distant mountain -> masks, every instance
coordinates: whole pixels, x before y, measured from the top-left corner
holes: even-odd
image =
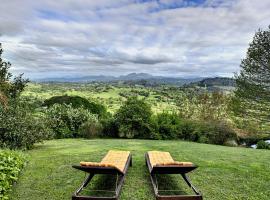
[[[153,76],[149,74],[145,73],[129,73],[131,74],[123,75],[120,76],[116,79],[121,80],[145,80],[154,78],[158,78],[158,76]]]
[[[207,87],[220,86],[235,87],[236,84],[234,79],[233,78],[223,77],[216,77],[214,78],[206,78],[197,82],[194,82],[190,84],[201,86],[199,87]]]
[[[204,78],[183,78],[171,77],[159,76],[155,76],[145,73],[131,73],[126,75],[122,75],[118,77],[110,76],[102,76],[104,75],[94,76],[74,77],[64,77],[52,78],[36,79],[32,81],[39,82],[79,82],[77,83],[86,82],[111,82],[122,81],[126,82],[130,81],[134,83],[135,85],[137,81],[139,84],[142,80],[146,81],[150,84],[164,84],[181,85],[202,80]]]
[[[103,82],[112,81],[116,79],[116,77],[110,76],[106,76],[100,75],[98,76],[92,76],[74,77],[59,77],[51,78],[35,79],[32,81],[39,82],[79,82],[77,83],[84,82],[91,82],[98,81]]]

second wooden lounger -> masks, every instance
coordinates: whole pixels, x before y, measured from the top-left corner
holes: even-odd
[[[150,151],[145,154],[146,164],[148,167],[150,174],[151,181],[153,186],[155,195],[157,200],[202,200],[202,196],[200,192],[192,185],[189,179],[186,174],[187,173],[197,168],[197,166],[190,162],[180,162],[174,161],[169,152],[151,151]],[[188,185],[193,190],[195,194],[193,195],[160,195],[159,192],[158,187],[158,183],[156,177],[157,174],[180,174],[184,180]]]
[[[89,173],[88,177],[85,180],[80,187],[74,194],[72,197],[73,200],[118,200],[122,186],[123,186],[124,180],[129,166],[132,166],[132,158],[130,152],[126,151],[114,151],[110,150],[104,158],[103,158],[101,162],[81,162],[80,165],[72,166],[73,168]],[[114,196],[110,197],[105,197],[107,196],[102,197],[92,196],[86,196],[80,195],[80,193],[89,183],[95,174],[105,174],[116,175],[117,177],[116,187],[115,189]]]

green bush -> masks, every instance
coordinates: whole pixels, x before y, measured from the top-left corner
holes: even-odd
[[[4,200],[8,200],[9,198],[8,194],[11,190],[12,186],[15,181],[17,181],[19,174],[25,163],[25,158],[22,153],[6,150],[0,150],[0,199]]]
[[[119,137],[128,138],[150,138],[151,136],[152,129],[151,124],[151,117],[152,113],[151,108],[144,100],[140,100],[135,97],[133,97],[128,99],[127,100],[120,108],[117,112],[115,116],[115,121],[119,131],[119,133],[118,131]]]
[[[184,123],[184,128],[183,126],[182,133],[183,139],[204,143],[217,144],[222,145],[229,140],[237,140],[237,136],[234,130],[226,123],[222,121],[218,121],[204,122],[199,121],[195,122],[188,121]]]
[[[49,107],[53,106],[55,104],[61,104],[72,105],[72,108],[80,108],[82,107],[88,110],[92,113],[102,117],[105,117],[107,113],[105,106],[104,106],[101,104],[95,102],[91,102],[84,98],[79,96],[69,96],[65,95],[63,96],[56,96],[52,97],[49,99],[45,100],[43,105]]]
[[[153,118],[153,123],[155,132],[157,132],[159,136],[159,137],[155,139],[174,139],[181,138],[182,132],[182,123],[180,117],[175,113],[169,114],[171,113],[164,113],[166,112],[155,115]]]
[[[257,149],[270,149],[270,144],[269,144],[266,142],[262,140],[260,140],[257,144]]]
[[[95,115],[91,113],[87,110],[82,107],[78,108],[74,108],[70,105],[62,104],[63,105],[57,104],[55,104],[49,108],[45,111],[47,116],[50,121],[50,126],[53,131],[54,131],[56,139],[57,138],[70,138],[79,137],[78,131],[81,125],[86,122],[89,121],[97,120]]]
[[[41,115],[33,115],[33,111],[30,105],[24,102],[11,102],[10,100],[8,107],[5,108],[0,105],[0,147],[8,148],[13,149],[29,149],[33,147],[34,143],[41,142],[42,140],[51,138],[52,134],[51,130],[49,128],[49,123],[46,118]]]
[[[118,137],[118,127],[114,118],[112,117],[108,117],[110,118],[102,119],[100,120],[100,124],[101,123],[103,128],[102,132],[102,136],[107,137]]]
[[[256,135],[252,135],[247,137],[241,137],[239,138],[240,142],[241,143],[247,146],[252,146],[250,145],[257,144],[259,141],[264,140],[269,140],[270,136],[269,134],[260,134]]]
[[[87,121],[80,126],[78,136],[79,134],[79,137],[87,138],[91,138],[100,137],[102,136],[102,132],[103,128],[102,125],[97,119],[93,118],[93,119]]]

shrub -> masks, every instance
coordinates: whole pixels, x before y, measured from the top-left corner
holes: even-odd
[[[264,140],[269,140],[270,137],[269,134],[257,134],[259,135],[254,135],[246,137],[241,137],[239,138],[240,142],[241,143],[242,143],[247,146],[250,146],[258,143],[259,141]]]
[[[9,102],[9,106],[6,108],[0,107],[0,147],[3,147],[13,149],[29,149],[33,147],[34,143],[43,141],[42,140],[50,138],[52,134],[51,130],[48,127],[48,121],[42,116],[35,116],[32,114],[33,110],[31,109],[30,105],[24,102],[19,102]]]
[[[95,118],[92,119],[87,121],[80,126],[79,131],[79,136],[85,138],[93,138],[102,136],[102,132],[103,128],[101,123]]]
[[[257,144],[257,149],[270,149],[270,144],[262,140],[260,140]]]
[[[114,118],[110,117],[111,118],[101,119],[100,122],[101,123],[103,128],[102,132],[102,136],[107,137],[118,137],[118,127]]]
[[[117,112],[115,116],[116,124],[119,130],[118,135],[119,133],[119,137],[132,138],[149,138],[151,135],[152,130],[151,129],[151,117],[152,113],[151,108],[144,100],[140,100],[135,97],[134,97],[127,99],[127,101],[120,108]]]
[[[55,104],[62,104],[71,105],[73,109],[74,108],[80,108],[82,107],[90,111],[91,113],[96,114],[102,117],[105,117],[107,113],[105,106],[104,106],[101,104],[95,102],[91,102],[84,98],[79,96],[69,96],[66,95],[62,96],[56,96],[52,97],[49,99],[45,100],[43,105],[46,106],[50,107],[54,105]]]
[[[234,139],[235,141],[237,138],[236,134],[234,131],[228,124],[223,121],[213,121],[211,122],[202,122],[198,123],[196,130],[198,137],[198,142],[223,145],[226,141]]]
[[[189,120],[183,120],[182,122],[182,126],[181,130],[182,132],[180,140],[181,139],[193,141],[198,141],[199,137],[197,130],[196,132],[196,127],[198,126],[196,122]]]
[[[7,200],[9,199],[8,195],[11,190],[12,186],[12,185],[18,178],[18,176],[25,163],[25,157],[21,153],[13,151],[5,150],[4,151],[0,151],[0,199]]]
[[[155,131],[158,133],[159,137],[159,139],[172,139],[181,138],[182,130],[182,124],[179,116],[175,113],[169,114],[171,113],[164,113],[166,112],[158,114],[157,115],[153,117],[153,123]]]
[[[182,125],[182,132],[181,139],[183,139],[196,142],[205,143],[224,145],[227,141],[237,140],[237,136],[235,132],[226,122],[220,121],[213,121],[209,122],[201,121],[197,121],[183,120]]]
[[[90,112],[82,107],[78,108],[74,108],[70,105],[62,104],[64,105],[56,104],[46,110],[46,112],[47,116],[50,121],[50,126],[54,132],[56,138],[69,138],[78,137],[78,131],[80,126],[84,123],[90,120],[92,120],[90,121],[96,120],[96,115],[91,114]]]

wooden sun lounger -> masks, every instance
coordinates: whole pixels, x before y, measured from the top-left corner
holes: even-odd
[[[118,200],[122,186],[123,186],[124,180],[129,166],[132,166],[132,157],[130,153],[128,152],[124,152],[126,156],[122,159],[120,154],[120,159],[119,158],[119,153],[121,154],[124,151],[109,151],[107,154],[100,163],[91,163],[90,161],[88,166],[88,162],[81,162],[81,165],[71,166],[74,168],[85,172],[89,174],[77,191],[73,194],[72,199],[73,200]],[[116,181],[116,185],[114,193],[114,196],[110,197],[106,196],[99,197],[101,196],[86,196],[80,195],[80,192],[85,188],[86,188],[95,174],[101,174],[116,175],[117,177]],[[118,154],[118,157],[112,156],[112,158],[109,157],[114,154]],[[118,168],[117,164],[119,164],[119,160],[121,161],[120,166],[123,166]]]
[[[190,172],[197,168],[197,166],[191,163],[187,162],[176,162],[173,160],[168,152],[154,152],[154,154],[159,154],[162,156],[156,156],[156,158],[153,158],[153,152],[148,152],[145,154],[146,164],[148,167],[150,173],[150,177],[153,187],[156,199],[159,200],[203,200],[202,195],[195,187],[190,181],[186,173]],[[189,187],[193,190],[195,194],[191,195],[161,195],[159,194],[158,183],[156,176],[158,174],[180,174]],[[169,157],[169,160],[161,158],[165,155],[164,154]]]

